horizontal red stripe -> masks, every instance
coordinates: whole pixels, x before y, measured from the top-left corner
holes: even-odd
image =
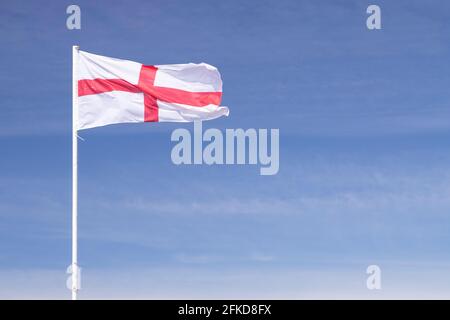
[[[146,91],[157,99],[165,102],[182,104],[194,106],[198,107],[202,107],[211,104],[220,105],[222,94],[221,92],[192,92],[171,88],[153,86],[155,87],[148,87]]]
[[[144,66],[141,71],[141,75],[138,86],[121,79],[86,79],[78,81],[78,96],[82,96],[102,93],[114,91],[120,91],[137,93],[142,92],[146,95],[158,100],[169,103],[183,104],[198,107],[206,106],[211,104],[220,105],[222,94],[222,92],[191,92],[173,88],[152,86],[156,72],[156,68],[149,66]]]
[[[94,79],[90,80],[78,80],[78,96],[82,96],[96,94],[113,91],[121,91],[137,93],[143,91],[136,86],[124,80],[120,79]]]

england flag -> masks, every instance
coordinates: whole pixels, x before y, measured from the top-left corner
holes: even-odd
[[[220,106],[222,94],[222,81],[219,71],[215,67],[205,63],[196,64],[192,63],[167,65],[144,65],[140,63],[97,55],[78,50],[76,77],[78,89],[78,101],[76,115],[77,130],[85,129],[119,123],[148,122],[188,122],[198,120],[209,120],[229,114],[228,107]]]

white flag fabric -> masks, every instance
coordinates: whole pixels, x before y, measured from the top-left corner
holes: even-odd
[[[152,65],[145,65],[132,61],[117,59],[79,51],[78,58],[78,130],[119,123],[142,122],[188,122],[196,120],[208,120],[229,114],[228,108],[220,105],[222,94],[222,81],[219,71],[215,67],[205,63],[196,64]]]

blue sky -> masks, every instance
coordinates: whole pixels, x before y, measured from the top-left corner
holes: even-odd
[[[170,132],[179,127],[192,128],[192,124],[141,124],[119,125],[83,131],[79,149],[79,261],[83,271],[81,298],[417,298],[450,298],[450,216],[449,88],[450,4],[446,1],[346,1],[80,1],[82,30],[66,30],[66,9],[70,1],[16,1],[2,4],[0,12],[1,65],[0,80],[1,109],[0,132],[0,298],[69,298],[70,292],[65,287],[65,269],[70,263],[71,169],[71,46],[75,44],[89,52],[151,64],[206,62],[219,67],[224,83],[223,104],[230,107],[230,117],[204,123],[204,128],[280,128],[280,172],[274,176],[260,176],[256,166],[174,166],[170,159]],[[382,267],[382,291],[367,291],[365,270],[370,263]],[[382,30],[370,31],[366,28],[366,7],[374,2],[382,9]]]

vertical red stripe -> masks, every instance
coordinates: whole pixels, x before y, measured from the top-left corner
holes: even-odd
[[[144,114],[144,122],[158,122],[158,107],[157,103],[156,98],[147,93],[149,91],[145,88],[153,87],[157,70],[157,68],[153,66],[147,66],[143,65],[141,69],[139,79],[138,86],[144,94],[144,107],[145,105]]]
[[[144,121],[147,122],[157,122],[159,121],[158,112],[158,107],[156,99],[150,95],[144,93],[144,107],[145,105],[144,114]]]

